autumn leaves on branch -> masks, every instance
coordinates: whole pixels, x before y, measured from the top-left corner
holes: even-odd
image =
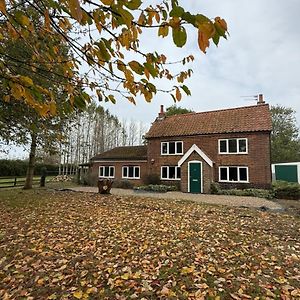
[[[2,88],[6,91],[5,102],[13,98],[26,103],[37,110],[42,116],[55,115],[57,109],[56,100],[50,90],[36,83],[34,77],[36,70],[42,71],[51,81],[51,76],[46,75],[57,70],[57,64],[61,67],[58,75],[62,79],[57,83],[66,94],[72,107],[84,107],[85,103],[89,102],[93,94],[100,100],[116,102],[116,96],[125,98],[135,104],[137,95],[142,95],[148,103],[158,91],[169,92],[175,101],[180,101],[182,97],[182,91],[190,96],[190,92],[184,81],[192,75],[192,69],[183,70],[174,75],[170,69],[174,62],[168,61],[167,54],[160,54],[154,51],[149,53],[143,52],[140,45],[140,35],[150,29],[157,31],[157,35],[164,38],[171,35],[174,44],[178,47],[183,47],[187,41],[187,26],[191,25],[198,35],[198,42],[200,50],[205,53],[211,41],[218,45],[220,38],[226,38],[227,32],[227,26],[225,21],[218,16],[212,20],[201,14],[192,14],[179,5],[177,0],[166,0],[156,5],[143,7],[141,0],[122,1],[108,0],[65,0],[61,1],[47,0],[0,0],[0,20],[1,24],[0,35],[0,75]],[[12,70],[7,59],[3,59],[6,54],[4,50],[6,42],[20,40],[31,48],[31,56],[30,64],[23,62],[25,67],[32,72],[33,76],[23,76]],[[177,80],[169,90],[162,90],[156,86],[155,79]],[[69,48],[68,60],[60,52],[61,45],[65,45]],[[193,61],[195,57],[191,55],[176,62],[183,64]],[[132,60],[131,51],[136,58]]]

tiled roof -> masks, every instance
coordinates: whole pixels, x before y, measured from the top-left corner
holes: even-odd
[[[147,146],[125,146],[123,147],[117,147],[99,154],[98,154],[92,158],[91,157],[91,161],[100,160],[146,160],[147,158]]]
[[[229,133],[240,132],[271,131],[272,127],[271,116],[268,103],[259,105],[244,107],[220,110],[196,113],[192,113],[170,116],[162,120],[156,120],[152,125],[145,138],[163,137],[182,136],[204,134]]]

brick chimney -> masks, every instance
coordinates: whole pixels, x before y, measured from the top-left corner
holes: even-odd
[[[257,105],[260,105],[265,104],[264,98],[263,94],[259,94],[258,97]]]
[[[164,107],[162,104],[160,107],[160,112],[159,112],[157,120],[163,120],[165,118],[165,114]]]

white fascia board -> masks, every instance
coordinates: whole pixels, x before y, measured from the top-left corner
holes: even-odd
[[[200,158],[201,156],[205,162],[211,167],[213,166],[213,161],[200,149],[197,145],[193,144],[192,146],[184,155],[178,162],[178,166],[180,167],[188,158],[194,151],[199,154]]]

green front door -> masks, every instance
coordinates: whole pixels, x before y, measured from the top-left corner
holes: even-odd
[[[189,170],[189,174],[190,192],[193,193],[201,193],[201,180],[202,182],[201,175],[201,164],[199,163],[190,163],[189,166],[190,166]]]

